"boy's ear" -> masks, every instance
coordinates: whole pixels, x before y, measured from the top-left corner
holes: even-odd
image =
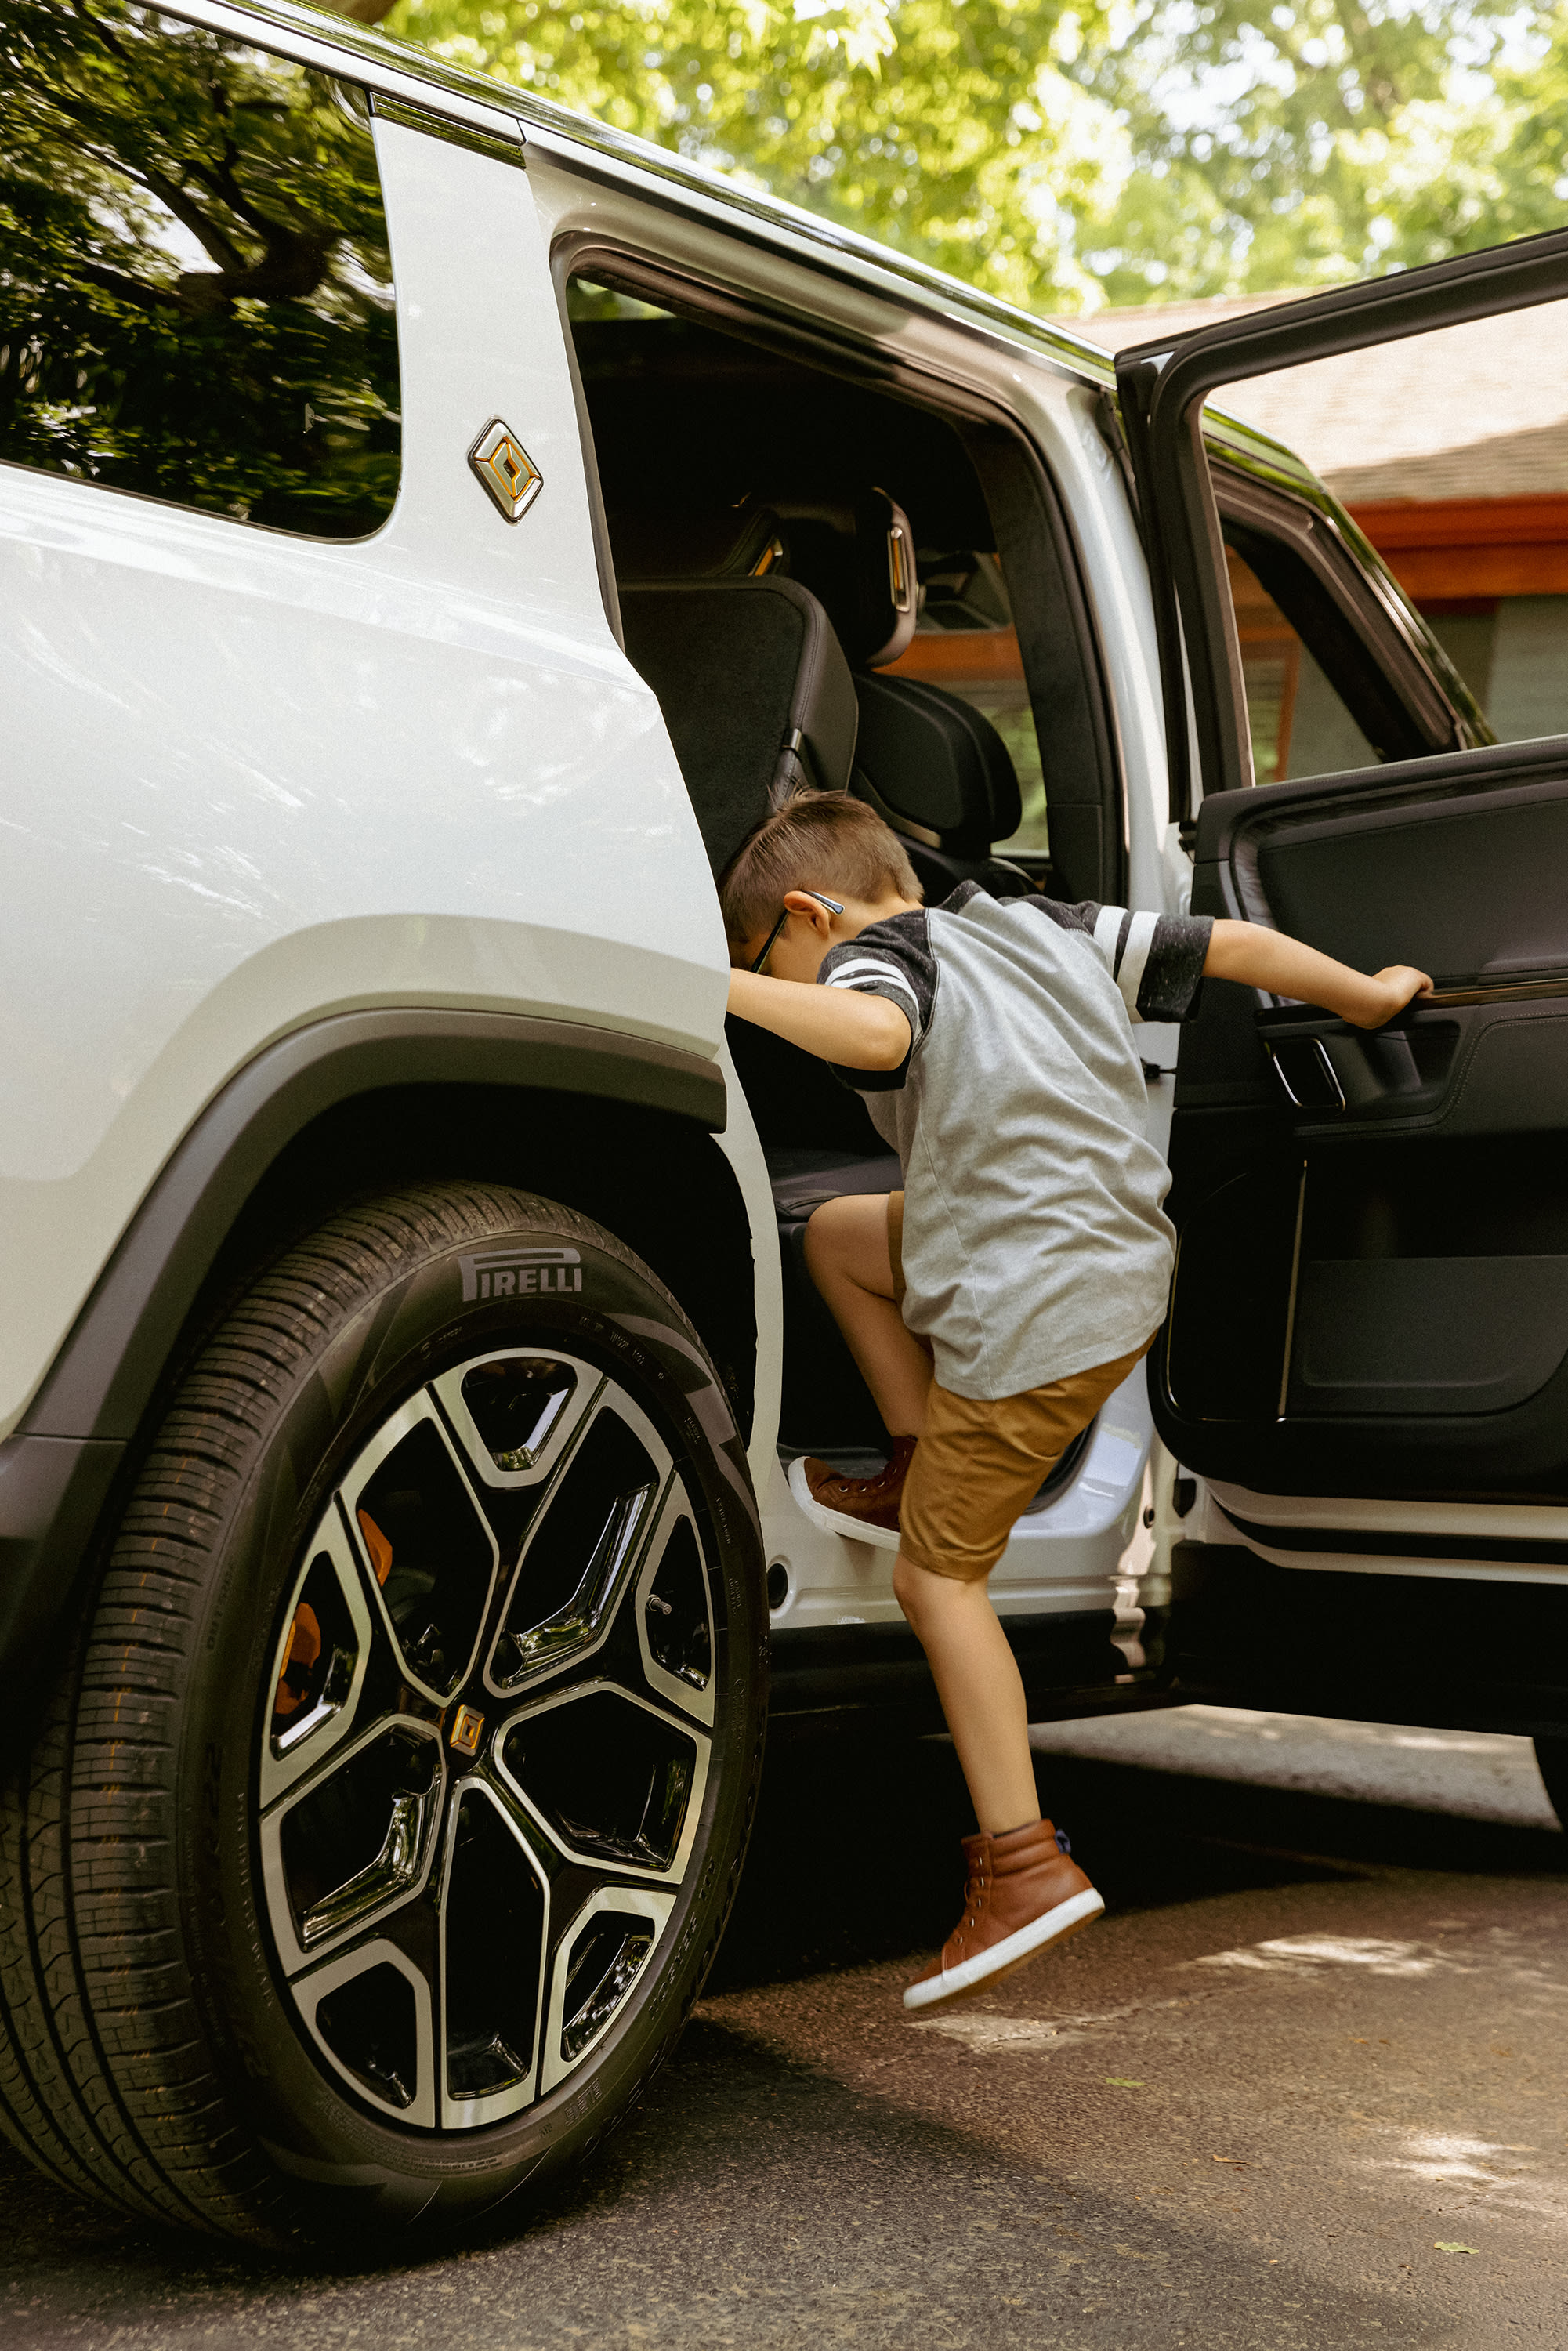
[[[833,917],[820,901],[805,891],[794,890],[784,893],[781,904],[791,914],[804,916],[825,941],[831,936]]]

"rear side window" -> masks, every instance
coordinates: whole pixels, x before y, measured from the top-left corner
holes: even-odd
[[[387,517],[396,495],[401,451],[397,343],[386,225],[371,135],[362,101],[322,75],[121,0],[10,0],[0,17],[0,459],[293,533],[340,540],[369,535]]]

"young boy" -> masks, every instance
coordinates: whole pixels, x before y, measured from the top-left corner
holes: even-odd
[[[1066,1447],[1150,1347],[1165,1314],[1174,1259],[1166,1163],[1145,1138],[1146,1095],[1131,1023],[1189,1018],[1206,975],[1319,1005],[1361,1028],[1380,1027],[1431,981],[1400,966],[1366,977],[1273,931],[1241,922],[1141,914],[1030,896],[999,901],[968,883],[929,913],[899,841],[868,806],[841,794],[802,793],[765,820],[739,847],[719,885],[733,961],[730,1010],[822,1058],[858,1092],[903,1165],[903,1192],[840,1197],[817,1210],[807,1229],[807,1261],[896,1443],[893,1461],[877,1479],[848,1479],[819,1462],[794,1465],[814,1499],[845,1522],[900,1528],[893,1588],[928,1658],[976,1814],[964,1916],[936,1960],[904,1994],[907,2008],[929,2008],[980,1991],[1101,1914],[1103,1900],[1039,1810],[1020,1676],[986,1589],[1015,1521]]]

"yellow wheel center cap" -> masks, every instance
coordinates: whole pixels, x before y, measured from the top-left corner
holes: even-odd
[[[476,1753],[484,1724],[484,1715],[465,1704],[459,1708],[450,1728],[449,1741],[454,1749],[468,1757]]]

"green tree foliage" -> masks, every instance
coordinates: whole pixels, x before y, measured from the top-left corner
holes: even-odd
[[[1485,0],[396,0],[388,24],[438,51],[720,166],[1038,310],[1300,287],[1407,265],[1560,223],[1568,214],[1568,5]],[[350,13],[374,22],[390,0],[345,0]]]
[[[1556,19],[1506,0],[1440,0],[1393,8],[1350,0],[1289,0],[1263,8],[1253,0],[1203,0],[1195,7],[1140,0],[1121,44],[1086,59],[1084,81],[1125,120],[1135,170],[1099,231],[1105,242],[1090,265],[1113,300],[1302,287],[1421,263],[1554,225],[1564,219],[1561,99],[1568,90],[1562,43],[1568,10]]]
[[[438,51],[697,158],[740,172],[782,195],[1021,303],[1048,307],[1094,298],[1076,257],[1078,220],[1113,201],[1124,166],[1124,139],[1109,109],[1062,69],[1082,41],[1082,18],[1058,0],[1015,7],[998,0],[401,0],[388,25]]]
[[[0,455],[281,527],[345,536],[373,528],[390,506],[398,475],[397,359],[385,226],[371,140],[323,78],[118,0],[8,0],[0,35]]]

